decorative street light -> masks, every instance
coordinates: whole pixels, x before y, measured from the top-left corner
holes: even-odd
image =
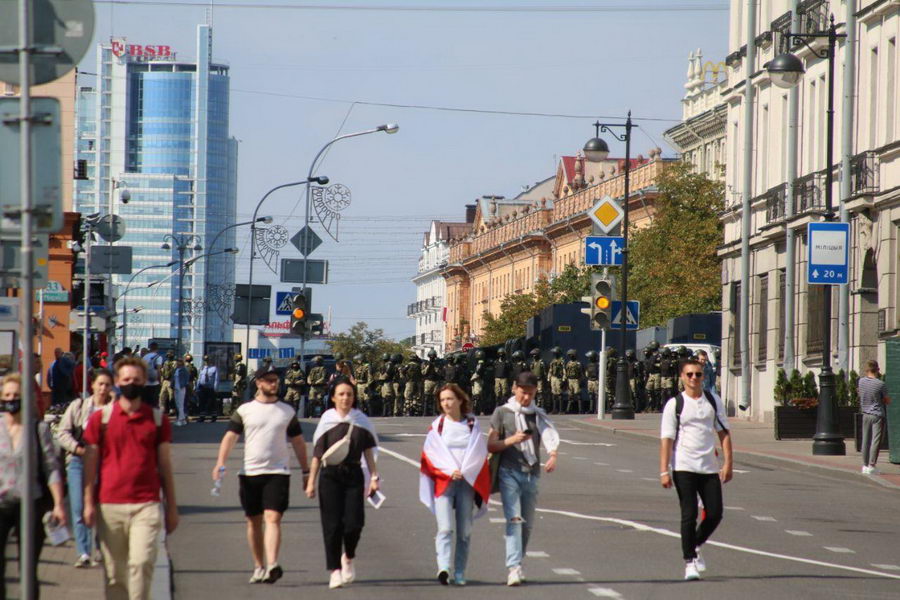
[[[624,124],[603,124],[598,121],[594,123],[595,136],[586,143],[583,149],[586,157],[592,161],[599,161],[607,158],[609,151],[607,143],[598,136],[602,132],[607,132],[621,142],[625,142],[624,191],[622,231],[623,241],[621,275],[620,317],[620,348],[616,372],[615,402],[612,408],[611,415],[613,419],[635,419],[634,409],[630,395],[630,388],[628,378],[628,365],[625,357],[626,353],[627,303],[629,254],[628,241],[630,181],[630,153],[631,131],[633,126],[630,110]],[[624,128],[624,134],[618,134],[611,128]]]
[[[831,364],[831,285],[824,285],[822,319],[821,324],[823,340],[822,351],[822,366],[819,379],[819,400],[817,410],[817,425],[812,448],[814,455],[846,455],[845,442],[838,428],[834,375]],[[833,221],[835,216],[832,198],[833,175],[832,162],[834,139],[834,69],[836,40],[847,36],[836,32],[833,15],[831,14],[828,31],[823,33],[787,33],[785,38],[799,40],[818,58],[828,60],[828,90],[825,185],[825,222]],[[773,83],[780,88],[789,88],[798,84],[805,71],[803,61],[794,54],[786,53],[777,56],[765,66]],[[828,47],[818,51],[810,42],[816,39],[828,39]]]
[[[179,263],[177,261],[170,261],[169,263],[144,267],[133,274],[126,285],[125,289],[121,295],[112,302],[114,308],[118,299],[123,299],[122,331],[122,347],[127,346],[127,315],[128,313],[126,296],[129,292],[136,277],[145,271],[152,269],[167,268]],[[151,282],[146,287],[151,287],[159,282]]]
[[[214,251],[216,243],[222,234],[227,230],[242,226],[249,225],[253,226],[257,223],[271,224],[273,220],[272,216],[257,217],[253,220],[234,224],[227,226],[218,232],[214,237],[208,248],[210,252]],[[208,300],[210,295],[209,290],[210,288],[208,280],[209,269],[208,268],[204,270],[204,297]],[[254,231],[251,228],[251,239],[252,241]]]
[[[185,265],[185,260],[184,255],[188,250],[200,252],[203,248],[199,243],[200,237],[193,234],[186,234],[179,236],[175,236],[167,233],[164,237],[164,242],[161,247],[165,250],[169,250],[173,247],[165,240],[171,240],[175,248],[179,255],[179,280],[178,303],[178,312],[176,354],[182,354],[182,330],[183,308],[183,289]]]

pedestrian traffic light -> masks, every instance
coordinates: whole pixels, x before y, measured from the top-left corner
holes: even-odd
[[[302,293],[295,294],[291,301],[292,310],[291,315],[290,329],[292,334],[296,335],[303,336],[307,333],[307,322],[309,315],[309,309],[306,295]]]
[[[324,319],[322,314],[316,313],[311,313],[308,318],[307,329],[310,336],[321,336],[324,332]]]
[[[591,329],[596,330],[609,329],[612,323],[612,303],[615,292],[613,282],[613,280],[601,274],[593,274],[591,277]]]

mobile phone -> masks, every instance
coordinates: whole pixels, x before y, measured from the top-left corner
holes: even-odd
[[[534,431],[530,428],[526,429],[522,432],[528,435],[531,435],[533,432]]]

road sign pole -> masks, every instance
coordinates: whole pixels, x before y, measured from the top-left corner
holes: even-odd
[[[82,379],[82,396],[86,398],[89,394],[88,386],[90,335],[90,316],[91,310],[90,297],[91,275],[90,270],[92,239],[92,230],[89,226],[85,233],[85,254],[84,283],[83,287],[84,291],[83,299],[84,313],[85,311],[82,348],[82,364],[83,368]]]
[[[623,258],[621,270],[622,290],[621,300],[620,351],[617,365],[616,398],[611,417],[614,419],[635,419],[634,410],[630,396],[630,389],[627,370],[628,366],[625,355],[627,346],[626,339],[627,316],[629,252],[628,246],[630,176],[630,148],[632,124],[630,110],[625,125],[625,140],[626,152],[624,170],[624,190],[623,221],[622,230],[624,246],[622,250]]]
[[[601,329],[601,338],[599,358],[600,364],[599,363],[598,398],[598,412],[597,416],[598,420],[603,420],[605,415],[606,392],[605,391],[607,378],[606,367],[607,358],[606,353],[606,329]]]

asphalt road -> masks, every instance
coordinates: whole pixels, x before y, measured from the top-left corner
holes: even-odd
[[[557,421],[563,441],[558,471],[542,477],[538,517],[525,566],[528,583],[520,588],[506,588],[502,513],[497,505],[474,525],[466,590],[441,586],[435,581],[434,518],[418,500],[418,457],[430,418],[375,419],[383,449],[379,465],[387,502],[378,512],[367,507],[367,521],[357,559],[357,582],[336,592],[328,590],[317,501],[306,500],[297,478],[292,484],[292,508],[285,514],[281,560],[286,576],[274,585],[247,585],[252,565],[246,545],[244,519],[236,495],[241,445],[234,451],[221,498],[211,498],[209,477],[224,424],[195,424],[175,430],[176,483],[182,516],[180,528],[169,540],[176,599],[277,598],[301,594],[305,598],[343,597],[360,599],[470,597],[676,599],[899,598],[900,590],[900,520],[897,516],[899,492],[845,476],[833,477],[787,464],[781,469],[736,456],[736,479],[725,487],[725,519],[703,552],[710,569],[700,582],[684,582],[678,534],[679,516],[675,492],[659,487],[657,444],[598,430],[564,417]],[[308,440],[315,425],[303,423]]]

